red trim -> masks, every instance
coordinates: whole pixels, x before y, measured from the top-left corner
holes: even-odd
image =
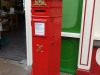
[[[92,35],[93,23],[94,17],[94,13],[96,0],[94,0],[93,10],[92,15],[91,27],[90,34],[89,47],[88,51],[88,55],[87,64],[82,64],[81,60],[82,56],[83,43],[84,35],[85,22],[86,16],[86,10],[87,4],[87,0],[86,0],[85,5],[84,18],[83,27],[82,38],[81,49],[80,60],[80,64],[86,66],[88,66],[89,58],[90,48]]]
[[[96,54],[98,49],[94,47],[93,50],[92,57],[92,61],[90,70],[77,69],[77,71],[76,75],[100,75],[100,66],[97,64],[96,59]]]

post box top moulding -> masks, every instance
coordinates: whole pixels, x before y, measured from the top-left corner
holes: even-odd
[[[62,0],[32,0],[32,7],[62,7]]]

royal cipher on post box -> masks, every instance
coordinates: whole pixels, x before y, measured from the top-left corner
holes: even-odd
[[[32,75],[60,75],[60,53],[61,33],[62,11],[62,0],[32,0],[32,39],[33,55],[33,60],[32,71]]]

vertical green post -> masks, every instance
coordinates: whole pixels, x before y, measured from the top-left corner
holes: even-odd
[[[63,0],[63,13],[62,28],[62,32],[76,33],[80,33],[81,23],[82,10],[83,0]],[[61,68],[60,66],[61,72],[71,73],[69,74],[75,74],[76,72],[77,66],[78,56],[79,44],[79,40],[78,38],[74,38],[62,37],[61,53]]]

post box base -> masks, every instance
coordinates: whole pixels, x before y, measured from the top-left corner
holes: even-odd
[[[57,75],[61,75],[59,74],[61,73],[57,74]]]
[[[33,71],[31,71],[30,75],[33,75]],[[56,74],[59,75],[60,75],[60,73]]]

